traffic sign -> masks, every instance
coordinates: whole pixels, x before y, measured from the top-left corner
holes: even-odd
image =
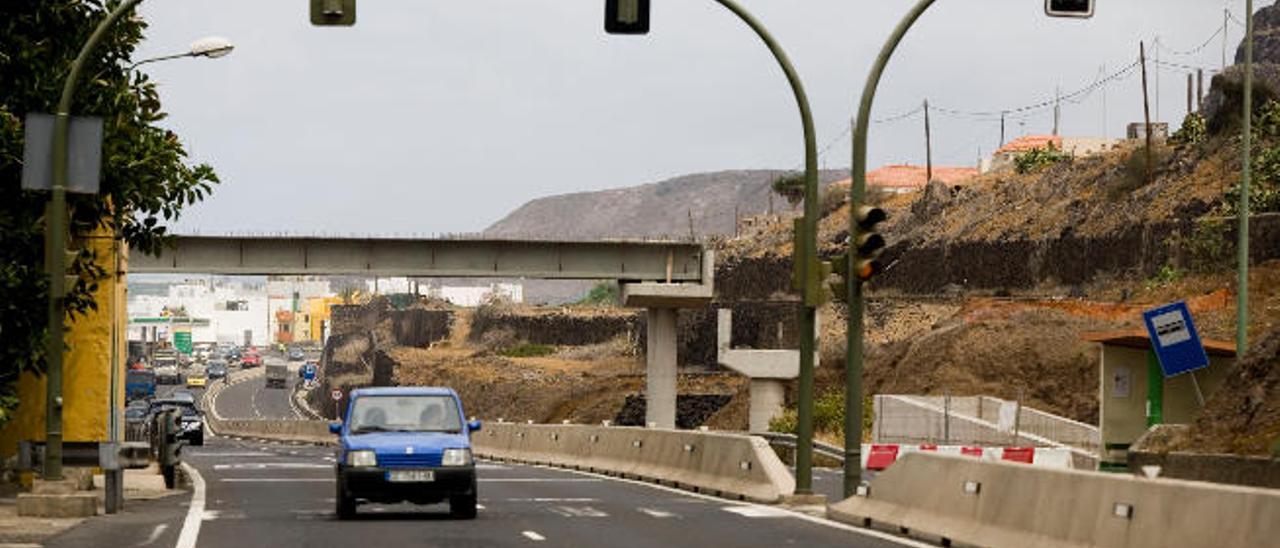
[[[331,396],[333,400],[338,401],[342,400],[343,394],[340,389],[335,389],[331,391]]]
[[[315,379],[316,375],[316,365],[308,363],[303,366],[302,371],[304,380],[310,381]]]
[[[1185,302],[1180,301],[1142,313],[1152,345],[1165,376],[1172,377],[1187,372],[1207,367],[1209,363],[1208,358],[1197,332]]]

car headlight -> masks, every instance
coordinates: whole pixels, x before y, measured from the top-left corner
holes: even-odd
[[[354,467],[371,467],[377,465],[377,460],[374,451],[368,450],[356,450],[347,452],[347,465]]]
[[[463,448],[453,448],[444,450],[442,461],[442,466],[465,466],[471,463],[471,453],[469,449]]]

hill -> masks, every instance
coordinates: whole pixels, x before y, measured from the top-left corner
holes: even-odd
[[[689,238],[691,230],[697,238],[713,235],[732,235],[735,231],[735,212],[740,218],[767,212],[771,205],[775,211],[789,210],[790,206],[784,199],[772,193],[771,184],[775,178],[791,172],[776,170],[742,170],[692,174],[637,186],[550,196],[528,202],[484,230],[484,236],[498,238],[587,240],[606,238]],[[824,170],[820,175],[820,182],[824,184],[846,177],[848,171]]]

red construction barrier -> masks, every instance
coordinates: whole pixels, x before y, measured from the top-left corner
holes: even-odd
[[[920,451],[937,451],[939,447],[935,444],[922,444],[918,447]]]
[[[866,467],[869,470],[884,470],[896,460],[899,450],[899,446],[895,444],[889,445],[880,445],[872,444],[870,450]]]
[[[1034,447],[1007,447],[1003,449],[1001,459],[1005,461],[1019,462],[1029,464],[1033,464],[1034,454]]]
[[[970,456],[982,458],[983,454],[983,448],[979,447],[961,447],[961,454],[965,456]]]

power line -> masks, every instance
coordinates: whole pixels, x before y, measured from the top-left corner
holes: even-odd
[[[1240,28],[1246,28],[1246,23],[1238,18],[1229,8],[1226,11],[1229,19],[1237,24]]]
[[[1155,48],[1174,55],[1183,56],[1192,55],[1198,53],[1203,50],[1212,42],[1221,35],[1224,29],[1222,27],[1218,27],[1213,34],[1209,36],[1206,40],[1198,46],[1192,49],[1186,50],[1175,50],[1168,48],[1158,37],[1154,43]]]

